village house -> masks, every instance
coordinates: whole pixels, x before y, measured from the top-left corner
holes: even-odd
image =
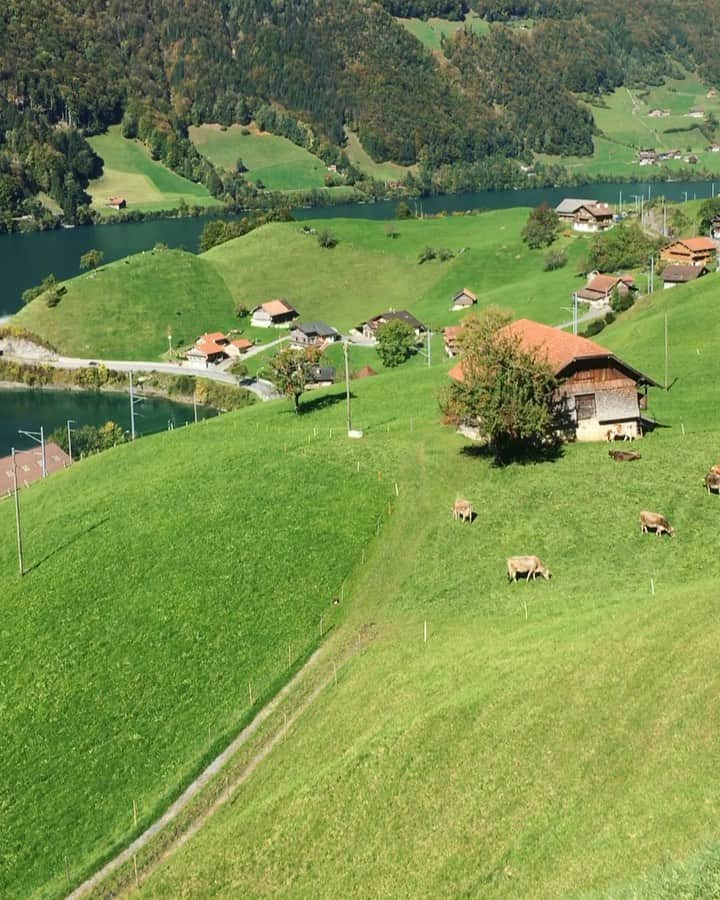
[[[612,227],[614,223],[613,211],[609,205],[605,203],[597,203],[593,204],[585,204],[580,207],[575,214],[573,221],[573,229],[576,231],[594,233],[605,231]]]
[[[126,208],[127,204],[126,200],[123,196],[118,196],[109,198],[107,205],[112,208],[119,210]]]
[[[459,325],[445,327],[443,331],[444,348],[447,355],[451,358],[456,357],[459,353],[458,339],[464,326]]]
[[[658,152],[658,161],[664,161],[681,158],[682,154],[679,149],[669,149],[671,150],[662,151]]]
[[[185,357],[191,367],[205,370],[209,365],[214,365],[230,357],[229,347],[230,341],[226,335],[220,332],[205,333],[196,340],[193,347],[186,352]]]
[[[654,149],[647,150],[641,150],[638,154],[638,161],[641,166],[648,165],[654,165],[658,159],[658,155]]]
[[[244,338],[237,338],[229,341],[225,348],[225,351],[229,358],[239,358],[254,346],[253,342]]]
[[[556,214],[562,223],[569,224],[573,224],[577,211],[582,207],[586,205],[594,205],[597,201],[588,199],[564,198],[555,209]]]
[[[291,339],[293,344],[298,347],[315,347],[320,348],[330,343],[334,343],[340,341],[342,337],[341,333],[334,328],[320,321],[315,322],[299,323],[294,326],[291,332]]]
[[[720,240],[720,214],[715,215],[711,221],[710,230],[710,237],[715,240]]]
[[[679,285],[692,282],[707,274],[707,269],[703,266],[673,264],[665,267],[662,272],[662,276],[663,285],[665,289],[673,288]]]
[[[299,317],[299,315],[296,309],[287,301],[283,299],[275,299],[264,303],[256,307],[252,311],[251,324],[256,327],[288,327],[290,322]]]
[[[39,480],[43,477],[42,457],[42,450],[40,446],[26,451],[15,451],[15,464],[18,488],[27,487],[32,483]],[[45,467],[48,475],[68,467],[73,463],[71,459],[55,442],[45,442]],[[14,490],[14,477],[12,463],[12,454],[0,459],[0,499],[10,495]]]
[[[452,301],[451,310],[456,311],[466,309],[471,307],[477,303],[477,296],[466,288],[464,288],[460,291],[459,291],[453,296]]]
[[[699,266],[706,266],[710,268],[715,268],[715,260],[717,252],[716,244],[709,237],[696,237],[692,238],[685,238],[674,242],[661,250],[661,258],[665,263]]]
[[[521,319],[506,326],[506,331],[517,338],[521,347],[549,363],[560,384],[559,393],[564,402],[574,430],[574,438],[579,441],[609,440],[618,437],[637,438],[642,436],[643,411],[647,404],[647,386],[659,386],[655,381],[621,360],[611,351],[585,338],[527,319]],[[459,382],[465,380],[461,361],[449,371],[450,377]]]
[[[336,370],[334,366],[321,365],[317,365],[312,367],[309,380],[306,386],[308,390],[331,386],[335,382]]]
[[[634,277],[627,275],[615,276],[593,272],[588,277],[588,281],[585,287],[575,292],[573,296],[579,301],[590,303],[591,307],[598,308],[609,304],[615,289],[622,296],[635,289]]]
[[[648,113],[648,116],[654,118],[668,117],[670,114],[670,109],[665,109],[655,108]]]
[[[426,327],[414,316],[406,310],[392,310],[384,312],[365,322],[360,326],[360,330],[363,337],[369,340],[376,339],[378,328],[388,322],[395,320],[403,321],[412,328],[417,337],[426,332]]]

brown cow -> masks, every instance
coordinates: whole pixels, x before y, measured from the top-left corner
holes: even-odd
[[[720,472],[716,472],[712,470],[705,476],[704,483],[708,493],[709,494],[714,491],[720,494]]]
[[[526,574],[526,580],[535,579],[538,574],[548,580],[553,576],[548,568],[546,568],[538,557],[534,556],[515,556],[507,559],[507,576],[509,581],[517,582],[518,575]]]
[[[474,510],[470,501],[463,499],[457,499],[451,511],[454,520],[460,520],[472,523],[474,516]]]
[[[667,533],[671,538],[675,533],[674,527],[670,526],[668,521],[663,515],[647,511],[641,511],[640,516],[641,533],[648,533],[648,529],[654,529],[657,536]]]
[[[711,466],[710,471],[709,469],[710,474],[716,474],[720,475],[720,464],[716,464],[716,465]]]
[[[641,459],[641,454],[636,451],[631,451],[611,450],[608,455],[616,461],[632,461]]]

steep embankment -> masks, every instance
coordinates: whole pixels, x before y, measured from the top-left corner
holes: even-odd
[[[245,786],[205,829],[150,876],[142,892],[149,897],[218,897],[276,892],[286,895],[487,896],[510,897],[574,895],[633,879],[668,858],[683,859],[718,838],[719,789],[716,782],[718,711],[717,604],[720,564],[708,541],[715,530],[719,500],[704,493],[701,474],[717,456],[718,429],[711,419],[700,422],[704,385],[716,376],[715,362],[695,325],[711,293],[701,289],[655,299],[661,308],[639,309],[603,337],[632,363],[659,377],[653,346],[654,321],[667,303],[680,389],[651,401],[666,425],[637,445],[644,458],[627,466],[610,461],[606,445],[570,446],[557,462],[496,470],[439,423],[434,398],[439,374],[415,372],[411,383],[400,374],[362,384],[363,424],[370,427],[369,443],[397,458],[400,501],[368,565],[349,592],[348,633],[372,620],[377,636]],[[508,586],[503,570],[506,555],[536,551],[554,570],[552,582]],[[665,511],[678,530],[674,540],[640,535],[637,512],[644,507]],[[452,522],[448,508],[458,494],[474,501],[479,517],[471,527]],[[683,437],[679,421],[697,422]],[[698,348],[702,367],[688,366]]]
[[[553,324],[566,318],[570,295],[577,283],[573,262],[581,255],[584,240],[560,238],[569,248],[569,265],[552,272],[543,272],[545,251],[530,251],[519,238],[528,210],[515,209],[489,212],[481,215],[387,222],[360,220],[318,220],[307,223],[318,232],[328,228],[340,241],[334,249],[321,249],[315,235],[303,233],[300,223],[273,223],[197,257],[178,251],[159,251],[133,256],[67,282],[68,290],[57,307],[49,308],[41,296],[18,314],[15,322],[44,337],[67,354],[128,359],[156,359],[167,347],[167,331],[170,326],[175,346],[193,341],[202,332],[237,327],[250,334],[248,319],[237,320],[233,309],[238,303],[250,308],[276,296],[291,300],[306,321],[321,319],[344,330],[388,308],[408,308],[435,329],[459,321],[461,314],[449,312],[452,294],[466,286],[478,295],[480,307],[495,303],[510,307],[517,313]],[[427,247],[450,250],[456,255],[445,263],[435,259],[420,265],[417,257]],[[256,338],[267,340],[268,332],[256,332]]]

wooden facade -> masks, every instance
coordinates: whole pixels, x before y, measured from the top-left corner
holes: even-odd
[[[641,412],[645,405],[645,395],[638,392],[638,379],[629,373],[621,363],[612,359],[586,359],[574,360],[559,377],[564,378],[560,392],[567,400],[567,410],[575,426],[575,439],[581,441],[594,441],[611,439],[616,436],[632,438],[642,437]]]
[[[714,268],[714,263],[717,253],[717,248],[714,242],[709,238],[690,238],[679,240],[665,247],[661,252],[661,259],[667,263],[674,264],[698,266],[706,266],[710,269]]]

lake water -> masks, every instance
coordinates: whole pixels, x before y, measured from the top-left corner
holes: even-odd
[[[102,251],[107,262],[153,247],[155,243],[162,242],[171,247],[182,247],[195,252],[207,218],[184,218],[58,230],[50,232],[0,236],[0,319],[20,309],[22,291],[38,283],[51,272],[63,280],[78,274],[80,255],[93,247]],[[545,202],[554,207],[564,196],[586,196],[618,204],[621,193],[625,206],[634,204],[633,195],[655,196],[663,195],[670,200],[710,197],[715,185],[708,182],[665,182],[654,184],[595,184],[583,187],[503,191],[482,191],[433,197],[411,202],[411,206],[424,213],[451,212],[473,209],[496,209],[522,206],[533,207]],[[386,220],[394,217],[397,201],[299,209],[293,212],[297,219],[342,217]]]
[[[58,427],[64,427],[68,419],[74,420],[73,428],[88,425],[101,425],[111,419],[130,431],[130,409],[128,396],[124,394],[0,388],[0,457],[8,455],[13,446],[19,450],[36,446],[32,440],[17,433],[19,429],[38,432],[42,425],[47,436]],[[184,427],[186,423],[193,421],[193,406],[156,398],[147,398],[135,406],[136,434],[141,435],[167,430],[170,424],[176,427]],[[206,418],[216,415],[214,410],[198,407],[198,418]]]

